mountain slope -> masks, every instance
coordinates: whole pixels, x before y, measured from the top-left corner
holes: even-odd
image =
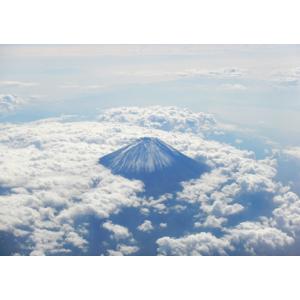
[[[99,159],[99,163],[100,163],[108,168],[114,173],[130,179],[138,179],[144,182],[146,195],[156,196],[164,193],[177,191],[180,187],[180,182],[198,177],[204,172],[208,170],[207,166],[188,157],[157,138],[144,137],[137,140],[131,144],[122,148]]]

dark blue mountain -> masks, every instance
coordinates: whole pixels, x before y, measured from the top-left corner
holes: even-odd
[[[164,193],[178,191],[181,187],[180,182],[199,177],[203,173],[208,171],[208,167],[204,164],[197,161],[183,154],[164,142],[157,138],[143,137],[128,145],[99,159],[99,163],[110,169],[113,174],[120,175],[129,179],[137,179],[143,181],[145,188],[145,194],[149,196],[157,196]]]

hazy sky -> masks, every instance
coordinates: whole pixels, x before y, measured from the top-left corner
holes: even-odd
[[[12,94],[24,99],[24,105],[18,110],[2,116],[2,120],[14,120],[31,119],[63,114],[75,114],[92,115],[99,109],[106,107],[135,105],[142,106],[155,104],[185,106],[194,110],[215,113],[220,119],[270,131],[285,138],[289,136],[289,144],[300,134],[299,110],[300,74],[300,46],[294,45],[89,45],[33,46],[11,45],[13,46],[0,46],[0,94],[5,95]]]

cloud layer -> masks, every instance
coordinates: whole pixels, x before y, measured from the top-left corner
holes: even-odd
[[[159,255],[185,255],[284,254],[297,243],[300,229],[300,204],[299,197],[275,179],[277,166],[274,158],[257,160],[253,152],[243,150],[205,138],[206,133],[222,129],[221,125],[210,115],[192,112],[174,107],[156,107],[143,108],[121,108],[104,111],[97,122],[72,122],[62,119],[51,119],[22,124],[6,124],[0,126],[0,232],[13,235],[19,244],[10,254],[50,255],[65,254],[129,255],[149,253],[150,249]],[[182,183],[182,190],[173,195],[167,194],[156,199],[143,197],[143,183],[114,175],[107,169],[97,163],[100,156],[111,152],[142,136],[156,136],[189,156],[205,162],[211,167],[211,171],[200,178]]]

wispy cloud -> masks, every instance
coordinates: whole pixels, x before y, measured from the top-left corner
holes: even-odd
[[[300,85],[300,67],[295,67],[297,68],[290,69],[288,70],[275,73],[272,78],[272,82],[279,86],[284,87],[294,87]]]
[[[300,159],[300,147],[290,147],[283,150],[284,155],[285,154],[288,155],[297,159]]]
[[[133,77],[140,77],[157,78],[159,77],[167,79],[173,79],[193,77],[203,77],[213,79],[225,79],[243,77],[247,71],[243,69],[232,67],[217,69],[210,69],[212,70],[207,69],[195,68],[178,70],[171,70],[167,71],[163,70],[153,70],[129,71],[121,71],[116,72],[117,75]]]
[[[5,81],[0,81],[0,86],[9,87],[30,87],[40,85],[36,82],[29,82],[19,81],[7,80],[3,80]]]
[[[9,95],[0,95],[0,114],[7,113],[11,112],[19,108],[27,102],[22,98],[15,95],[7,94]]]
[[[85,85],[75,84],[69,83],[71,84],[64,84],[59,86],[60,88],[67,89],[75,89],[88,90],[92,90],[103,89],[107,87],[107,85],[101,84],[91,84]]]
[[[224,84],[220,86],[221,91],[222,90],[235,91],[242,91],[247,90],[247,87],[245,85],[237,83],[227,83],[229,84]]]

